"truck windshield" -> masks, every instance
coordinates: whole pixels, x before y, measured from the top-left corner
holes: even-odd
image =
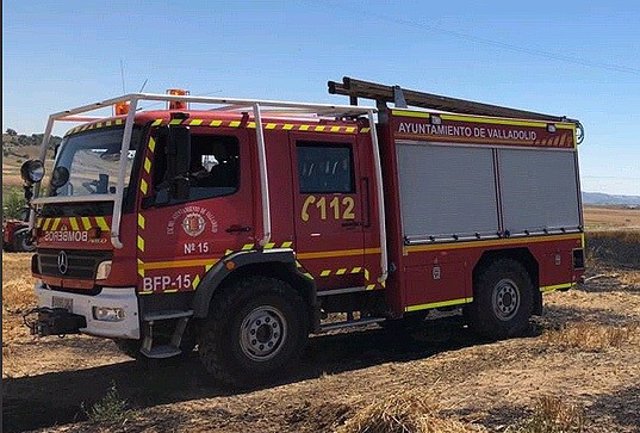
[[[79,196],[95,194],[115,194],[118,180],[120,153],[124,128],[113,128],[111,129],[99,130],[66,137],[62,142],[47,184],[47,196]],[[126,156],[127,160],[124,183],[126,192],[130,177],[132,166],[139,143],[140,129],[134,128],[130,148]],[[51,184],[51,179],[57,172],[68,170],[68,181],[57,188]]]

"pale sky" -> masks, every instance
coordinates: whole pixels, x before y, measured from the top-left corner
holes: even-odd
[[[3,129],[10,127],[22,133],[42,132],[48,113],[122,94],[120,62],[124,64],[126,92],[137,91],[147,78],[145,91],[162,93],[169,87],[188,88],[193,94],[270,99],[347,103],[347,99],[327,94],[326,80],[339,80],[344,75],[440,94],[578,118],[586,127],[586,138],[580,149],[582,185],[585,191],[640,195],[640,140],[638,136],[640,89],[640,2],[541,1],[528,3],[508,1],[469,2],[377,1],[189,1],[31,1],[3,0]]]

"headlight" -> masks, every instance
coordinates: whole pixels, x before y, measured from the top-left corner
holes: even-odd
[[[116,322],[123,321],[125,318],[125,313],[122,308],[108,307],[100,307],[94,306],[92,310],[94,319],[99,321]]]
[[[108,260],[109,261],[104,261],[99,264],[97,269],[96,276],[96,280],[105,280],[109,277],[111,270],[112,265],[112,261]]]
[[[43,179],[45,172],[43,163],[39,160],[28,160],[23,163],[21,167],[21,176],[24,181],[28,183],[35,183],[39,182]]]

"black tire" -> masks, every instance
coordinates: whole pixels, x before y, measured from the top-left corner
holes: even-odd
[[[122,339],[113,339],[114,342],[120,352],[129,357],[137,360],[141,360],[144,356],[140,351],[142,340]]]
[[[12,239],[13,246],[12,250],[15,252],[32,252],[36,250],[36,245],[30,241],[30,236],[29,229],[27,227],[16,230],[13,235],[13,241]]]
[[[213,299],[209,316],[202,324],[198,334],[198,342],[200,358],[205,368],[216,380],[228,385],[244,387],[270,382],[284,375],[287,370],[295,365],[296,361],[301,354],[308,338],[309,319],[305,304],[299,293],[292,289],[290,285],[278,279],[258,276],[251,276],[236,281],[227,287],[223,288],[221,293]]]
[[[528,327],[534,304],[534,288],[529,274],[522,264],[512,259],[498,259],[482,269],[474,280],[474,301],[465,307],[464,312],[471,329],[481,336],[490,339],[499,339],[511,337],[522,334]]]

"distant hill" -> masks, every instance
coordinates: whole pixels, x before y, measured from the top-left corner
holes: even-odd
[[[583,192],[583,204],[602,205],[620,205],[624,206],[633,205],[640,206],[640,196],[622,195],[612,195],[604,193],[590,192]]]
[[[8,128],[5,133],[2,134],[2,144],[4,156],[12,155],[20,157],[26,157],[21,152],[20,148],[30,146],[40,146],[43,138],[43,134],[34,134],[30,135],[18,134],[15,130]],[[49,144],[52,149],[62,141],[62,137],[55,136],[51,136]]]

